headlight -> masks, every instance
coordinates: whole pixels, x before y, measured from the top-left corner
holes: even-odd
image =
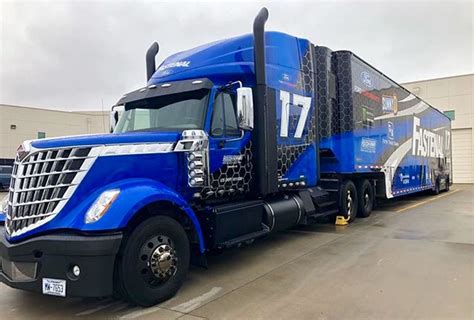
[[[8,202],[9,196],[7,192],[7,195],[1,199],[0,204],[0,214],[5,214],[7,211]]]
[[[111,189],[113,190],[108,190],[104,192],[100,195],[89,209],[85,216],[85,223],[93,223],[97,221],[102,218],[105,213],[107,212],[111,205],[119,195],[120,191],[119,189]]]

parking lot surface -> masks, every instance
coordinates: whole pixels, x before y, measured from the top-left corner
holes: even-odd
[[[352,225],[339,227],[326,223],[303,227],[279,233],[242,248],[229,250],[220,255],[209,257],[209,269],[192,267],[187,280],[176,297],[155,307],[141,308],[110,299],[97,299],[57,298],[15,290],[0,283],[0,309],[2,319],[64,319],[68,318],[91,319],[99,318],[118,319],[377,319],[474,319],[474,185],[454,185],[449,193],[442,193],[438,196],[418,195],[384,203],[368,219],[357,219]]]

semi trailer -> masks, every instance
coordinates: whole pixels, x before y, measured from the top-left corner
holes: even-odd
[[[97,297],[114,295],[144,306],[152,305],[172,297],[184,282],[190,262],[205,266],[207,252],[240,245],[281,230],[310,223],[321,217],[338,217],[342,223],[369,216],[378,198],[393,198],[425,190],[448,190],[451,183],[450,119],[349,51],[334,51],[301,38],[278,32],[264,32],[269,12],[263,7],[254,20],[253,33],[208,44],[169,56],[157,69],[154,61],[160,47],[155,42],[146,53],[147,85],[121,97],[111,112],[112,133],[26,141],[18,148],[8,195],[1,205],[3,225],[0,237],[0,280],[11,287],[59,296]]]

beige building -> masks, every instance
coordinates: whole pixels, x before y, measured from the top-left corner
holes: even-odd
[[[74,112],[16,106],[0,104],[0,165],[3,159],[12,160],[15,156],[17,147],[25,140],[54,137],[68,135],[73,135],[95,133],[103,133],[107,131],[109,126],[108,112],[98,112],[94,111],[80,112]]]
[[[435,107],[442,111],[452,119],[452,145],[453,167],[453,182],[458,183],[474,183],[474,132],[473,128],[474,124],[474,74],[412,82],[403,84],[408,89]]]

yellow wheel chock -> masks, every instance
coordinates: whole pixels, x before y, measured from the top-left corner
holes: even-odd
[[[343,217],[345,216],[336,216],[336,218],[335,225],[340,226],[348,225],[348,220],[350,219]]]

